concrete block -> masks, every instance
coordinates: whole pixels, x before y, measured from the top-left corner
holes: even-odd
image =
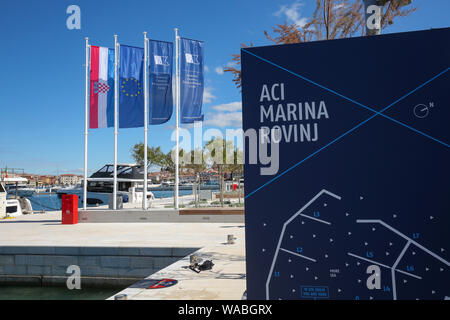
[[[44,256],[40,255],[15,255],[14,258],[14,264],[17,265],[30,265],[41,266],[45,265],[44,258]]]
[[[10,265],[6,265],[2,268],[4,269],[4,274],[7,275],[27,275],[27,270],[25,266],[18,266]]]
[[[178,258],[166,257],[155,257],[154,262],[154,269],[160,270],[174,263],[179,260]]]
[[[50,275],[52,274],[52,270],[50,266],[27,266],[27,274],[30,275],[42,275],[40,276],[46,275]]]
[[[132,269],[125,270],[121,270],[121,273],[118,275],[125,278],[130,277],[137,277],[143,279],[158,271],[152,268],[130,268]]]
[[[172,250],[171,256],[174,257],[185,257],[199,250],[201,248],[191,248],[173,247]]]
[[[12,255],[0,255],[0,265],[13,265],[15,263],[14,260],[14,256]]]
[[[15,255],[14,258],[14,264],[17,265],[27,265],[27,255]]]
[[[81,288],[98,288],[102,289],[109,288],[115,288],[119,291],[123,288],[131,285],[136,282],[140,280],[140,278],[122,278],[100,277],[102,276],[94,277],[85,277],[81,276]],[[42,280],[44,286],[65,286],[66,284],[67,278],[59,277],[48,277],[44,276]]]
[[[67,273],[67,268],[68,266],[65,267],[52,265],[51,267],[51,271],[50,275],[53,276],[63,276],[67,277],[71,275]]]
[[[39,276],[24,276],[4,275],[0,275],[0,285],[7,285],[5,286],[11,285],[13,286],[18,285],[37,286],[41,286],[41,277]]]
[[[27,248],[27,252],[28,254],[41,255],[51,255],[55,254],[55,247],[51,246],[30,246]]]
[[[92,255],[96,256],[107,255],[118,255],[119,251],[119,247],[80,247],[80,255]]]
[[[68,266],[73,265],[78,265],[78,257],[76,256],[45,256],[44,259],[44,265],[59,266],[63,266],[67,268]]]
[[[130,257],[130,264],[131,268],[153,268],[154,264],[154,259],[158,259],[158,257]]]
[[[55,247],[54,250],[56,255],[79,255],[80,253],[80,247]]]
[[[28,255],[26,261],[27,259],[27,265],[42,266],[46,265],[44,261],[44,256],[42,255]]]
[[[118,255],[125,256],[139,256],[140,254],[140,248],[134,247],[122,247],[118,248]]]
[[[86,266],[99,266],[100,264],[100,257],[96,256],[79,256],[78,259],[78,266],[79,264],[80,268]]]
[[[90,267],[85,267],[81,268],[81,276],[84,277],[118,277],[120,272],[125,272],[126,268],[125,267],[122,271],[121,268],[112,268],[98,267],[94,267],[88,266]]]
[[[172,254],[172,248],[160,247],[149,247],[145,248],[140,248],[140,255],[147,256],[160,256],[164,257],[171,256]]]
[[[103,267],[110,267],[125,268],[130,266],[130,257],[122,256],[123,257],[115,256],[103,256],[101,257],[100,258],[100,265]]]
[[[28,247],[22,246],[1,246],[0,249],[0,254],[27,254],[28,252]]]

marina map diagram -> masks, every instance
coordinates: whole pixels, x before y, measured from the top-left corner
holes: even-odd
[[[449,29],[385,35],[375,38],[355,38],[324,42],[246,48],[242,50],[243,94],[243,130],[265,128],[280,129],[285,132],[275,149],[279,154],[276,173],[271,176],[260,171],[266,164],[245,164],[246,190],[247,289],[249,299],[411,300],[441,300],[450,298],[450,250],[448,236],[450,202],[448,179],[450,175],[448,120],[450,116],[448,83],[449,79],[448,54],[450,47],[440,39],[449,37]],[[295,108],[283,110],[284,105],[305,104],[305,100],[326,106],[326,116],[296,119],[282,116]],[[299,123],[317,127],[311,140],[288,139],[290,128]],[[379,49],[400,56],[409,56],[408,60],[397,60],[391,64],[367,64],[368,59],[378,60]],[[317,58],[327,51],[340,52],[340,63],[324,62]],[[271,89],[270,102],[266,97],[266,87]],[[408,61],[421,61],[413,69]],[[440,50],[428,51],[425,46]]]
[[[448,284],[450,277],[449,271],[450,263],[440,255],[446,251],[444,247],[429,249],[419,243],[420,233],[414,234],[410,237],[380,219],[354,219],[355,214],[345,211],[341,212],[334,204],[343,201],[342,197],[324,189],[315,196],[284,222],[266,281],[266,299],[386,299],[448,299],[450,295]],[[378,266],[381,270],[380,275],[382,286],[378,289],[369,289],[366,282],[371,274],[367,272],[369,266]],[[283,291],[283,296],[271,296],[271,289],[279,294]],[[348,223],[347,228],[342,228],[342,223],[346,219]],[[337,231],[333,226],[339,223],[341,230]],[[429,220],[433,221],[436,217],[430,215]],[[364,197],[360,196],[358,201],[364,201]],[[393,218],[397,218],[397,214],[393,214]]]

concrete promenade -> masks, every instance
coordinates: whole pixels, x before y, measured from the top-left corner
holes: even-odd
[[[85,223],[74,225],[61,225],[59,212],[16,217],[18,218],[0,221],[0,279],[9,280],[25,276],[40,279],[40,284],[52,283],[52,277],[59,277],[61,281],[67,278],[65,271],[70,264],[80,264],[82,277],[101,285],[103,278],[120,278],[135,281],[148,277],[155,279],[170,277],[179,281],[174,287],[156,290],[138,289],[125,289],[129,299],[240,299],[245,289],[245,232],[243,223],[196,223]],[[202,260],[211,259],[215,265],[212,270],[198,274],[186,268],[189,264],[189,254],[196,252]],[[234,245],[226,245],[227,234],[232,234],[237,238]]]

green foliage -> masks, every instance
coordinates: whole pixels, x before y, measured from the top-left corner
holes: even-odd
[[[163,166],[164,162],[164,158],[165,156],[160,147],[148,147],[147,145],[147,149],[148,165],[149,167],[156,166]],[[137,143],[132,149],[132,156],[136,162],[143,165],[144,163],[144,144],[142,143]]]
[[[167,171],[173,173],[175,172],[175,162],[174,160],[175,156],[175,152],[173,151],[171,151],[166,154],[163,155],[162,163],[161,168],[162,166],[162,170]],[[184,150],[180,148],[179,153],[179,159],[183,159],[182,158],[184,154]],[[180,160],[179,163],[180,165]]]

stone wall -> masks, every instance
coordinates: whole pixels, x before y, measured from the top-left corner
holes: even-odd
[[[197,250],[199,248],[160,248],[110,247],[40,247],[2,246],[0,250],[0,284],[24,284],[47,285],[65,285],[67,278],[70,274],[66,273],[68,266],[75,265],[80,266],[82,285],[89,286],[122,285],[131,284],[152,274],[166,267]]]

